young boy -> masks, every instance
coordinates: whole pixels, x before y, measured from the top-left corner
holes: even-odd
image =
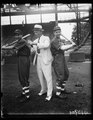
[[[69,74],[69,73],[65,59],[64,52],[64,50],[66,50],[70,48],[74,45],[76,44],[73,43],[70,45],[66,47],[62,46],[62,41],[60,37],[61,33],[61,30],[59,26],[56,26],[56,28],[55,26],[53,30],[54,36],[53,40],[52,38],[51,47],[51,51],[54,59],[53,62],[53,66],[55,74],[57,79],[56,80],[56,86],[57,92],[56,90],[56,95],[61,98],[66,98],[67,96],[66,97],[67,91],[65,89],[66,81],[68,80]]]
[[[28,78],[29,80],[30,65],[30,49],[28,43],[22,38],[23,34],[21,30],[17,29],[14,31],[14,33],[15,39],[18,40],[15,44],[15,45],[5,47],[5,49],[15,49],[17,53],[18,61],[18,74],[20,83],[22,87],[22,91],[21,95],[15,97],[20,98],[20,102],[23,102],[29,100],[30,96],[29,91],[29,83]]]

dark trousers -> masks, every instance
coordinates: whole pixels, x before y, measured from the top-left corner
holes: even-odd
[[[19,56],[18,59],[18,72],[19,80],[23,88],[24,87],[29,86],[29,80],[28,82],[29,77],[30,67],[30,57],[26,56]]]
[[[65,87],[66,86],[62,84],[66,84],[64,83],[68,80],[69,74],[69,73],[65,59],[64,55],[62,54],[57,54],[54,58],[53,65],[54,71],[57,79],[56,80],[56,86],[60,87],[58,88],[61,89]]]

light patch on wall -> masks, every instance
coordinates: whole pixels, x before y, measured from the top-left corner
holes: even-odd
[[[41,21],[40,14],[35,14],[33,15],[26,15],[27,21],[27,23],[41,23]]]
[[[2,16],[1,19],[1,25],[9,25],[10,24],[10,20],[9,16]]]
[[[22,24],[23,20],[25,24],[25,15],[20,15],[18,16],[11,16],[11,24]]]
[[[58,25],[61,29],[63,35],[69,40],[71,40],[72,32],[75,24],[76,26],[76,23],[75,23],[58,23]]]
[[[51,13],[49,14],[42,14],[42,22],[45,23],[52,21],[55,21],[55,13]]]

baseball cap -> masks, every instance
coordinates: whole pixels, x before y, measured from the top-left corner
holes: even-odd
[[[62,29],[58,26],[55,26],[53,30],[54,31],[60,30]]]
[[[17,34],[22,35],[23,34],[21,30],[20,29],[16,29],[14,32],[14,34]]]

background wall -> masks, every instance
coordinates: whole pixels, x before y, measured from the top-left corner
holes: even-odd
[[[33,34],[33,28],[35,24],[25,24],[24,26],[22,25],[8,25],[2,26],[2,36],[3,40],[10,36],[14,36],[13,35],[15,29],[19,29],[23,31],[23,35],[29,34]],[[54,26],[55,26],[55,22],[50,22],[52,23],[43,23],[42,26],[44,30],[44,34],[51,34]]]

